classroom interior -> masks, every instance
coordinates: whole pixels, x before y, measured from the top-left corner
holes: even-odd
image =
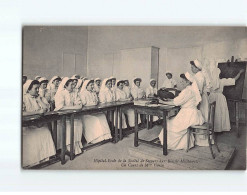
[[[62,77],[70,77],[75,74],[92,79],[97,77],[102,79],[114,76],[118,79],[128,79],[131,86],[133,77],[138,77],[142,78],[141,88],[148,88],[151,77],[157,81],[157,88],[159,88],[165,80],[166,71],[173,72],[173,77],[179,84],[180,74],[187,72],[191,72],[190,61],[197,59],[201,61],[209,69],[218,62],[226,62],[234,56],[234,60],[247,61],[247,27],[215,27],[183,26],[179,27],[171,26],[25,26],[22,30],[22,74],[27,76],[28,79],[33,79],[37,75],[44,76],[49,80],[55,75]],[[136,158],[140,159],[147,158],[159,160],[164,158],[160,149],[149,147],[144,144],[137,148],[134,147],[134,135],[132,131],[122,141],[114,144],[110,142],[100,146],[92,148],[77,156],[72,162],[66,156],[66,165],[57,162],[39,169],[65,170],[64,169],[74,170],[91,169],[112,169],[114,162],[110,163],[97,163],[93,165],[90,163],[95,159],[102,159],[106,156],[111,159]],[[234,149],[229,152],[227,158],[220,156],[217,162],[210,158],[210,153],[208,147],[201,147],[202,153],[205,151],[205,156],[200,156],[197,160],[202,159],[206,160],[195,169],[213,169],[246,170],[246,131],[247,107],[246,103],[247,95],[247,82],[245,78],[242,94],[242,101],[239,102],[239,128],[240,136],[236,136],[235,109],[234,104],[230,102],[228,106],[231,122],[231,131],[218,133],[217,138],[220,147],[230,147]],[[153,128],[149,129],[145,127],[140,131],[140,136],[147,137],[157,136],[160,124],[156,124]],[[162,167],[153,167],[149,169],[194,169],[191,163],[175,164]],[[171,155],[196,159],[199,151],[186,154],[184,151],[179,151]],[[135,169],[134,164],[133,166],[118,168],[121,169]],[[224,161],[223,166],[220,161]]]

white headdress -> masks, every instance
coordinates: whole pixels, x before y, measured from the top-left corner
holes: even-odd
[[[109,78],[105,78],[102,82],[101,89],[100,87],[100,92],[102,92],[108,89],[106,86],[106,83],[112,79]]]
[[[39,75],[35,76],[35,80],[39,80],[41,77],[42,76],[37,76]]]
[[[80,79],[78,79],[78,81],[75,87],[75,89],[79,89],[80,88],[82,84],[82,80]]]
[[[186,71],[185,76],[191,83],[192,81],[192,85],[191,86],[193,90],[195,97],[196,101],[196,105],[200,104],[198,103],[201,102],[202,99],[201,98],[200,92],[197,84],[193,77],[187,72]]]
[[[75,74],[70,78],[73,79],[77,79],[81,77],[77,74]]]
[[[94,81],[101,81],[101,79],[99,78],[95,78]]]
[[[53,76],[51,80],[48,82],[47,89],[51,90],[52,88],[52,84],[54,80],[59,79],[61,78],[58,76]]]
[[[202,70],[202,65],[200,61],[196,59],[193,61],[195,65],[198,69]]]
[[[27,80],[25,84],[23,86],[23,94],[26,94],[28,90],[28,89],[33,81],[34,80]]]
[[[42,81],[47,81],[48,83],[48,79],[44,77],[42,77],[38,80],[41,84]]]
[[[65,89],[65,86],[66,82],[70,79],[68,77],[64,77],[59,85],[56,95],[60,92]]]

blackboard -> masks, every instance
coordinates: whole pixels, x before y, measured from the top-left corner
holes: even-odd
[[[220,76],[220,78],[234,78],[239,72],[242,68],[244,71],[245,72],[241,74],[240,78],[236,81],[235,86],[225,86],[223,92],[227,99],[237,100],[241,100],[242,99],[244,84],[245,78],[246,66],[247,62],[228,62],[224,63],[220,63],[219,62],[218,67],[221,71]]]

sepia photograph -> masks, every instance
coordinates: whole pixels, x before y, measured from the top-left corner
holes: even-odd
[[[114,26],[22,25],[21,50],[22,66],[20,86],[22,90],[21,100],[22,106],[21,110],[20,165],[24,172],[34,169],[46,170],[246,170],[247,82],[246,74],[247,56],[247,26]]]

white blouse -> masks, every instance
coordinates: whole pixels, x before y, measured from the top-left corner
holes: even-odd
[[[115,101],[114,95],[112,91],[113,90],[111,90],[107,88],[105,90],[100,92],[99,95],[99,99],[101,103],[111,102]]]
[[[23,111],[26,112],[30,112],[39,111],[37,110],[43,109],[42,105],[38,103],[37,99],[40,99],[49,109],[49,105],[45,98],[39,97],[41,96],[36,97],[32,96],[28,93],[23,96]]]
[[[146,97],[148,97],[150,95],[154,96],[154,94],[157,95],[157,88],[152,88],[154,87],[150,86],[146,89]]]
[[[116,94],[116,101],[128,99],[127,94],[123,91],[125,90],[120,90],[118,87],[115,92]]]
[[[135,86],[133,88],[132,86],[131,93],[134,99],[137,99],[135,98],[139,99],[143,97],[145,93],[143,89],[139,87]]]
[[[124,86],[123,89],[126,94],[127,98],[130,98],[131,96],[131,88],[128,86]]]
[[[89,106],[97,105],[98,103],[98,98],[95,92],[86,91],[82,91],[84,92],[80,93],[80,97],[81,99],[82,105]]]
[[[59,110],[63,108],[65,106],[72,106],[81,104],[81,101],[78,95],[72,92],[70,92],[66,89],[65,89],[61,91],[56,94],[55,99],[55,108],[56,106],[55,110]]]

